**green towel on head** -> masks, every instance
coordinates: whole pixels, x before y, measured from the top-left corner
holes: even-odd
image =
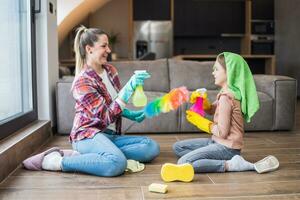
[[[227,78],[227,83],[230,91],[234,94],[235,98],[241,102],[241,108],[244,118],[246,122],[250,122],[252,116],[256,113],[259,108],[259,102],[255,84],[253,77],[248,65],[241,55],[228,52],[223,52],[224,58],[225,58]]]

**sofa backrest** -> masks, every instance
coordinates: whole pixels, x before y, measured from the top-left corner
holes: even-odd
[[[205,88],[209,90],[213,90],[218,88],[217,87],[214,83],[214,78],[212,74],[213,67],[214,61],[204,61],[206,62],[191,61],[171,59],[169,59],[168,62],[169,66],[170,84],[171,89],[174,88],[181,86],[186,86],[188,90],[192,91],[197,89],[200,88]]]
[[[135,70],[146,70],[150,73],[151,77],[150,79],[145,81],[144,88],[145,91],[147,91],[168,92],[170,90],[169,79],[169,74],[167,62],[167,59],[157,59],[159,60],[149,61],[125,61],[111,62],[109,63],[116,67],[120,78],[121,84],[123,86],[125,85],[130,78],[134,73]]]

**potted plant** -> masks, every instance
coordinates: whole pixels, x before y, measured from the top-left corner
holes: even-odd
[[[119,41],[119,33],[112,31],[111,32],[109,35],[109,43],[111,46],[111,56],[112,60],[116,60],[117,59],[117,55],[115,51],[115,46]]]

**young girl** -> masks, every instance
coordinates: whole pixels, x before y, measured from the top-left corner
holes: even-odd
[[[141,72],[133,75],[124,87],[121,90],[120,83],[116,69],[111,65],[107,63],[107,58],[110,51],[108,39],[108,35],[100,29],[92,28],[88,29],[82,26],[78,29],[74,44],[74,48],[76,55],[76,76],[74,80],[72,88],[73,96],[76,102],[75,107],[76,112],[70,137],[73,149],[80,153],[71,153],[73,156],[57,148],[53,148],[34,157],[24,161],[24,166],[29,169],[40,170],[42,169],[47,170],[73,172],[81,172],[91,174],[98,176],[117,176],[123,173],[127,166],[127,159],[134,160],[141,162],[149,162],[155,158],[160,152],[158,143],[146,136],[126,136],[120,135],[122,116],[134,121],[140,122],[144,120],[145,116],[143,111],[135,111],[124,108],[126,104],[138,85],[143,85],[145,79],[151,76],[146,72]]]
[[[186,111],[186,117],[188,121],[200,129],[212,135],[211,138],[190,139],[177,142],[173,145],[174,152],[179,157],[178,164],[190,163],[193,167],[196,173],[207,172],[242,171],[251,170],[255,170],[259,173],[275,170],[279,165],[278,160],[273,156],[269,156],[262,160],[253,164],[243,159],[240,154],[243,147],[244,123],[244,119],[249,123],[251,118],[259,108],[259,102],[254,81],[250,70],[245,60],[239,55],[225,51],[218,56],[213,69],[213,75],[215,79],[215,84],[221,87],[221,90],[217,96],[217,100],[211,105],[206,97],[208,95],[203,95],[204,99],[204,111],[209,114],[214,114],[213,122],[190,110]],[[170,173],[167,171],[174,168],[171,167],[162,167],[162,175]],[[194,98],[198,95],[195,90],[190,98]]]

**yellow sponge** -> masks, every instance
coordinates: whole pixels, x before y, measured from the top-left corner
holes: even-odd
[[[194,170],[192,165],[188,163],[178,165],[169,163],[167,163],[163,165],[161,169],[161,177],[165,182],[178,181],[189,182],[193,180],[194,174]]]
[[[149,185],[148,189],[150,192],[165,193],[167,192],[167,188],[168,186],[163,184],[153,183],[150,185]]]

